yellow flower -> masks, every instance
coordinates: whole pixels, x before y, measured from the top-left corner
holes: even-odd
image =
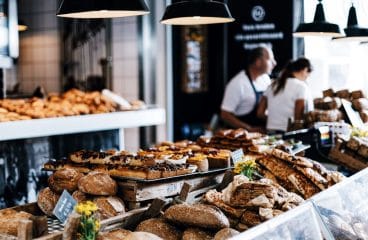
[[[81,214],[82,215],[86,215],[87,217],[93,214],[93,212],[97,211],[98,209],[97,205],[94,203],[90,201],[88,201],[84,203],[83,202],[78,204],[77,205],[75,209],[77,213]]]
[[[96,232],[99,231],[100,227],[100,221],[99,220],[95,220],[95,230]]]

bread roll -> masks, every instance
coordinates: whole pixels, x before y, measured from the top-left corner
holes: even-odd
[[[183,235],[182,240],[211,240],[213,239],[213,235],[210,232],[204,231],[198,228],[188,228],[188,229],[184,231]]]
[[[89,200],[89,196],[86,194],[82,192],[77,190],[78,191],[74,191],[72,195],[72,196],[78,203],[83,202]]]
[[[126,238],[131,232],[131,231],[123,229],[118,229],[109,232],[103,233],[99,233],[97,240],[121,240]]]
[[[81,177],[83,177],[83,174],[79,172],[74,169],[68,168],[64,169],[62,169],[57,171],[52,175],[49,177],[48,182],[49,186],[53,191],[58,193],[62,193],[64,189],[70,192],[71,192],[75,191],[78,187],[78,182]]]
[[[18,232],[18,226],[20,221],[25,220],[30,220],[33,216],[34,215],[24,212],[18,212],[14,210],[10,209],[5,209],[0,211],[0,233],[7,234],[14,236],[17,236]],[[1,236],[0,239],[2,239]]]
[[[137,226],[136,231],[139,231],[152,233],[164,239],[169,240],[181,240],[182,233],[175,227],[164,221],[166,220],[163,219],[153,218],[142,222]]]
[[[60,195],[54,192],[48,187],[44,189],[43,189],[40,191],[37,199],[37,203],[40,209],[48,216],[52,216],[54,214],[52,213],[60,197]]]
[[[123,240],[163,240],[162,238],[158,237],[158,236],[151,233],[143,232],[132,232]]]
[[[171,222],[186,226],[203,227],[201,228],[215,229],[217,230],[222,228],[229,227],[229,221],[225,215],[216,207],[211,206],[203,204],[188,205],[186,204],[181,204],[172,206],[165,211],[164,217]]]
[[[100,220],[109,218],[125,213],[125,207],[124,203],[120,198],[116,197],[98,197],[93,200],[93,202],[97,205],[98,209],[97,213],[96,211],[97,218],[101,219]]]
[[[226,240],[231,238],[239,234],[239,231],[236,230],[231,228],[225,228],[223,229],[216,233],[216,234],[214,238],[214,240]]]
[[[79,190],[85,193],[93,195],[104,196],[111,196],[116,195],[117,189],[117,184],[108,174],[100,172],[92,172],[87,175],[79,179],[78,186]]]

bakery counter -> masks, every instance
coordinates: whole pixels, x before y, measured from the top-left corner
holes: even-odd
[[[26,120],[7,122],[0,123],[0,141],[31,138],[40,137],[87,132],[109,130],[116,129],[120,129],[119,139],[121,149],[123,149],[124,143],[124,128],[128,128],[148,126],[164,124],[166,119],[165,112],[163,108],[152,107],[147,109],[130,111],[96,114],[75,116],[51,118]]]

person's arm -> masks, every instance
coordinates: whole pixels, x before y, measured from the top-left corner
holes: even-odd
[[[232,113],[224,110],[221,110],[221,117],[223,121],[224,121],[232,127],[235,128],[241,128],[245,129],[250,132],[262,132],[262,134],[265,130],[263,128],[259,127],[254,127],[242,121],[238,118]]]
[[[301,120],[305,119],[304,118],[305,103],[305,99],[299,99],[295,101],[294,117],[294,121]]]
[[[267,108],[267,97],[263,96],[262,97],[259,103],[257,110],[257,117],[264,120],[267,120],[266,110]]]

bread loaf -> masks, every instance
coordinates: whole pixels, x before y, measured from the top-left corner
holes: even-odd
[[[100,172],[92,172],[87,175],[79,179],[78,186],[79,190],[85,193],[93,195],[104,196],[112,196],[116,195],[117,189],[117,184],[108,174]]]
[[[189,228],[185,230],[182,237],[182,240],[211,240],[213,239],[213,235],[210,232],[204,231],[198,228]]]
[[[166,222],[164,219],[153,218],[142,222],[137,226],[136,231],[147,232],[152,233],[164,239],[169,240],[181,240],[182,235],[181,231],[180,231],[175,227]]]
[[[126,240],[163,240],[162,238],[158,237],[158,236],[151,233],[143,232],[133,232],[129,234],[123,239]]]
[[[82,192],[77,190],[78,191],[74,191],[72,195],[72,196],[78,203],[83,202],[89,200],[89,196],[86,194]]]
[[[97,218],[101,220],[109,218],[125,213],[125,208],[124,203],[120,198],[111,196],[112,197],[98,197],[93,200],[93,202],[97,205],[98,209],[96,213]]]
[[[226,240],[231,238],[239,234],[239,231],[236,230],[231,228],[225,228],[223,229],[216,233],[216,234],[214,238],[214,240]]]
[[[366,98],[361,98],[359,99],[354,99],[352,103],[355,110],[360,111],[364,110],[368,110],[368,99]]]
[[[40,191],[37,199],[37,203],[40,209],[48,216],[52,216],[54,214],[52,213],[60,197],[60,195],[54,192],[48,187],[44,189],[43,189]]]
[[[24,212],[18,212],[14,210],[10,209],[5,209],[0,211],[0,233],[7,234],[14,236],[17,236],[19,222],[23,220],[30,220],[33,216],[34,215]],[[0,239],[2,239],[1,236]]]
[[[98,234],[97,240],[121,240],[126,238],[131,232],[131,231],[123,229],[119,229],[104,233],[102,232]]]
[[[354,99],[364,98],[364,95],[362,91],[360,90],[355,90],[357,91],[352,91],[351,94],[351,98]]]
[[[83,174],[75,170],[70,168],[65,168],[67,169],[62,169],[57,171],[49,177],[48,182],[49,187],[55,192],[58,193],[62,193],[64,189],[70,192],[71,192],[75,191],[78,187],[78,183],[79,179],[83,176]]]
[[[211,206],[203,204],[188,205],[186,204],[180,204],[172,206],[166,210],[164,216],[168,221],[182,225],[186,226],[203,227],[201,228],[213,229],[217,230],[222,228],[229,227],[229,221],[223,213],[216,207]]]
[[[323,97],[334,97],[335,93],[334,93],[333,89],[329,88],[331,89],[324,90],[323,93]]]
[[[350,94],[349,90],[345,89],[341,90],[340,90],[336,92],[336,96],[340,98],[348,99],[350,98]]]

